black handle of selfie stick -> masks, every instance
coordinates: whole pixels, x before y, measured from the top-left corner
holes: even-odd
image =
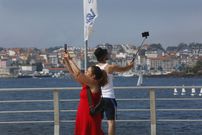
[[[144,37],[143,41],[142,42],[135,55],[132,60],[133,63],[136,58],[143,45],[143,44],[147,38],[148,37]]]

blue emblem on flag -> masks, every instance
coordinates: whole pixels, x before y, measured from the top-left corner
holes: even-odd
[[[94,9],[90,9],[90,11],[91,12],[87,13],[86,18],[86,23],[90,25],[94,24],[93,23],[93,21],[96,16],[93,10]]]

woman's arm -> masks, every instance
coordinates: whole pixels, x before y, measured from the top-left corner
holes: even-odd
[[[75,79],[76,80],[82,84],[85,84],[89,86],[93,86],[98,82],[96,81],[95,81],[92,79],[88,77],[84,74],[82,73],[78,67],[74,62],[70,56],[69,56],[68,52],[64,54],[64,57],[65,65],[67,69],[70,73]]]
[[[73,75],[73,71],[69,62],[65,57],[63,60],[63,62],[64,64],[67,69],[71,75]]]
[[[79,76],[80,72],[80,70],[72,60],[72,59],[67,51],[66,53],[65,51],[64,56],[64,62],[65,66],[71,75],[77,80],[77,76]]]
[[[73,72],[77,75],[78,75],[82,72],[81,71],[72,59],[69,59],[69,62],[72,68]]]

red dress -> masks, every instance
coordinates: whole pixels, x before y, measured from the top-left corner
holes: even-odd
[[[76,135],[104,135],[104,134],[101,127],[101,123],[102,117],[101,119],[101,114],[99,113],[94,116],[91,116],[89,112],[89,106],[87,94],[87,86],[84,85],[80,93],[80,101],[79,103],[77,112],[76,117],[75,134]],[[93,105],[96,105],[99,101],[101,97],[101,93],[99,92],[97,93],[91,93]]]

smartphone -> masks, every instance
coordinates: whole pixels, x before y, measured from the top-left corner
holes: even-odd
[[[64,52],[67,52],[67,44],[64,44]]]

